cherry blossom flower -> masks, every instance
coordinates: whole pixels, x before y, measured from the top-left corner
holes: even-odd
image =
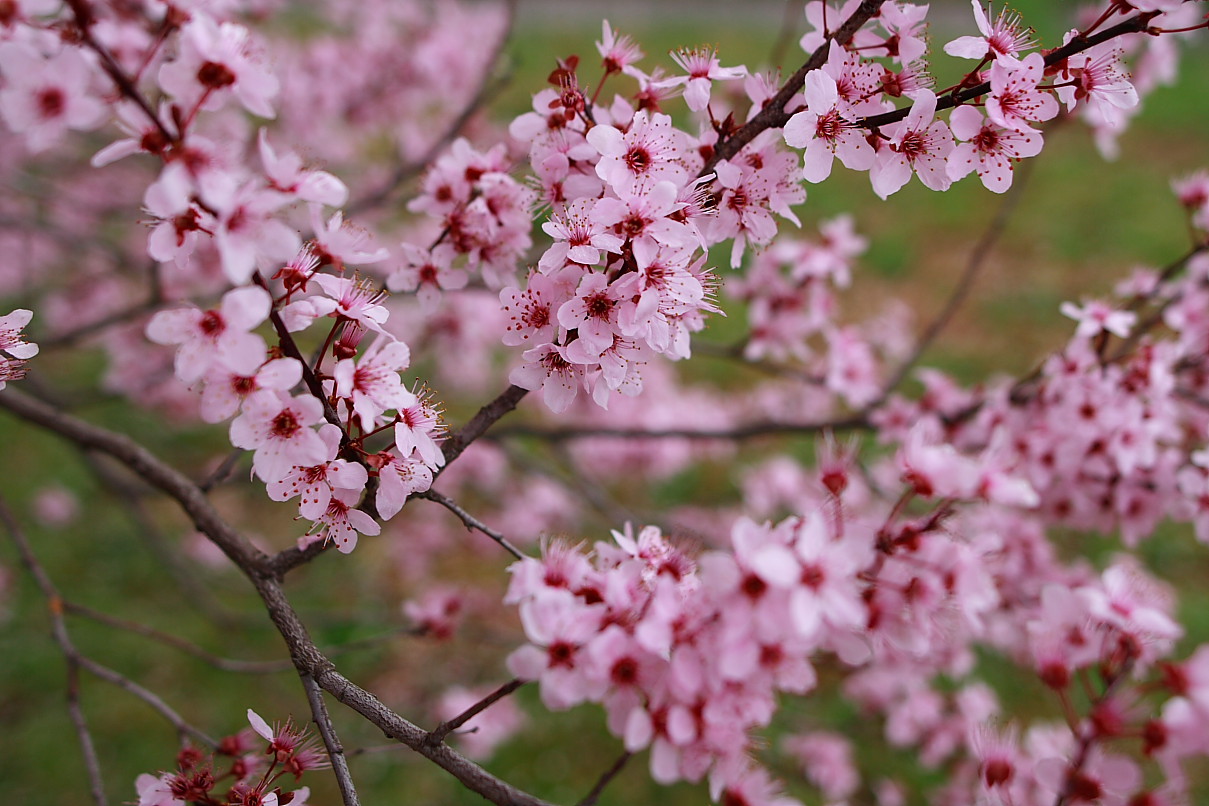
[[[613,126],[599,125],[593,127],[586,135],[588,141],[602,156],[596,166],[596,174],[619,193],[625,193],[638,184],[648,185],[666,180],[680,185],[688,176],[684,161],[684,135],[672,125],[671,118],[666,115],[638,110],[624,134]]]
[[[1092,338],[1105,331],[1121,338],[1127,338],[1137,318],[1137,314],[1130,311],[1117,310],[1102,301],[1093,300],[1080,307],[1070,302],[1063,302],[1059,309],[1063,315],[1075,320],[1079,323],[1075,333],[1077,338]]]
[[[302,159],[292,152],[278,154],[269,143],[267,129],[261,127],[258,138],[258,147],[265,174],[273,189],[297,198],[302,201],[313,202],[335,207],[343,205],[348,199],[348,189],[337,177],[325,171],[303,168]]]
[[[747,75],[746,67],[722,68],[716,55],[716,51],[710,48],[676,50],[672,55],[673,59],[688,75],[684,76],[676,76],[657,82],[660,89],[684,85],[684,96],[687,106],[694,111],[704,110],[709,103],[713,81],[739,79]]]
[[[432,482],[432,471],[422,459],[408,455],[402,459],[390,453],[380,454],[370,458],[378,467],[379,486],[376,502],[377,511],[383,520],[389,520],[400,511],[409,495],[429,489]]]
[[[322,206],[313,202],[310,207],[312,227],[314,231],[311,247],[321,266],[330,265],[336,272],[343,273],[349,265],[363,265],[377,263],[387,259],[391,255],[386,248],[372,248],[372,239],[369,233],[344,220],[342,211],[335,212],[325,223],[322,219]]]
[[[982,0],[971,0],[977,26],[982,36],[963,36],[951,41],[944,46],[945,53],[962,58],[977,59],[994,59],[997,63],[1012,65],[1018,61],[1017,53],[1035,46],[1031,29],[1024,28],[1019,14],[1005,7],[991,23],[988,12],[983,10]]]
[[[997,193],[1005,192],[1012,184],[1014,162],[1024,158],[1036,156],[1042,150],[1043,140],[1041,132],[1033,130],[1022,131],[1004,128],[983,117],[974,107],[962,106],[952,111],[949,123],[955,137],[966,142],[959,143],[948,157],[947,171],[950,178],[956,182],[975,170],[987,189]]]
[[[39,353],[39,346],[26,340],[20,331],[32,320],[33,312],[27,309],[16,309],[0,317],[0,389],[4,389],[7,382],[22,379],[25,375],[25,361]]]
[[[1056,116],[1060,107],[1051,94],[1037,88],[1045,71],[1044,58],[1038,53],[1034,53],[1019,63],[1008,66],[997,62],[990,69],[991,93],[986,102],[986,114],[995,123],[1005,128],[1027,133],[1031,131],[1030,122],[1043,122]]]
[[[231,90],[248,111],[265,118],[276,116],[271,101],[278,94],[279,82],[254,53],[249,30],[232,22],[217,23],[203,12],[195,10],[182,30],[180,51],[177,58],[161,66],[158,77],[160,86],[186,108],[196,106],[206,109],[218,109],[223,105],[227,89]]]
[[[339,552],[346,554],[351,553],[358,543],[359,535],[375,536],[381,533],[381,525],[368,514],[355,507],[361,496],[361,490],[333,487],[326,510],[316,520],[312,528],[318,531],[310,533],[299,540],[300,547],[319,540],[334,543]]]
[[[602,39],[595,44],[602,59],[603,66],[607,74],[619,72],[629,73],[632,64],[643,58],[644,54],[638,45],[627,35],[617,35],[612,29],[609,23],[606,19],[602,24]]]
[[[525,363],[513,369],[509,376],[509,382],[529,390],[543,389],[543,400],[553,413],[560,413],[566,410],[574,400],[583,380],[583,368],[567,359],[565,348],[550,343],[528,349],[522,356]]]
[[[445,459],[442,451],[435,439],[444,429],[440,410],[433,403],[428,393],[422,389],[421,394],[409,393],[409,399],[399,406],[394,430],[395,444],[403,457],[409,457],[414,449],[424,463],[434,470],[444,465]]]
[[[954,147],[952,134],[943,121],[935,120],[936,96],[929,90],[921,90],[915,98],[907,118],[900,124],[888,147],[879,150],[870,175],[873,191],[883,199],[905,186],[914,171],[924,185],[934,190],[945,190],[951,182],[945,169],[947,157]]]
[[[784,141],[794,148],[805,148],[802,176],[808,181],[814,183],[821,182],[830,175],[833,159],[837,156],[850,170],[869,170],[877,155],[864,137],[864,132],[843,118],[838,109],[839,96],[835,81],[829,74],[820,69],[807,74],[805,85],[807,111],[795,113],[786,124],[784,130]]]
[[[534,272],[529,275],[525,290],[521,291],[514,288],[505,288],[500,293],[500,302],[510,322],[502,338],[504,344],[511,346],[526,344],[538,344],[554,341],[555,313],[573,291],[574,286],[539,273]]]
[[[1111,122],[1117,118],[1121,111],[1135,108],[1139,102],[1138,92],[1121,66],[1121,50],[1102,46],[1072,56],[1063,63],[1056,77],[1065,80],[1056,82],[1056,92],[1069,111],[1073,111],[1080,103],[1086,104],[1102,121]]]
[[[250,286],[227,291],[218,308],[204,311],[192,307],[158,312],[149,322],[146,329],[147,337],[155,343],[180,345],[176,353],[175,364],[177,377],[188,384],[196,381],[216,364],[245,376],[253,376],[266,358],[266,345],[261,337],[249,331],[265,321],[272,305],[269,293],[258,287]]]
[[[399,372],[410,366],[411,356],[409,347],[404,343],[380,336],[359,359],[347,358],[337,362],[332,372],[335,382],[335,395],[350,401],[353,412],[359,418],[362,428],[367,431],[373,430],[387,410],[409,405],[415,398],[403,385]]]
[[[401,244],[403,263],[388,276],[386,283],[388,289],[393,292],[415,292],[422,306],[427,310],[435,309],[442,291],[463,289],[469,281],[469,275],[465,270],[451,267],[456,253],[450,245],[442,244],[430,250],[420,248],[405,242]]]
[[[92,69],[79,48],[67,48],[45,59],[33,49],[21,44],[0,42],[0,74],[5,78],[0,94],[0,116],[13,131],[24,135],[27,148],[32,152],[39,152],[54,145],[68,129],[90,130],[100,125],[106,117],[106,110],[100,101],[88,92],[92,81]]]
[[[360,464],[337,458],[341,437],[340,428],[330,423],[326,423],[319,428],[318,435],[324,444],[327,460],[310,467],[294,466],[282,479],[266,484],[269,498],[275,501],[285,501],[300,495],[299,513],[302,517],[311,520],[319,520],[328,509],[334,489],[350,491],[359,495],[366,485],[368,477],[366,469]]]
[[[356,277],[339,277],[321,273],[312,277],[327,296],[321,297],[311,297],[306,301],[314,312],[312,316],[326,315],[343,320],[355,321],[367,329],[382,333],[390,312],[380,303],[387,295],[367,279]]]
[[[301,381],[302,363],[292,358],[280,358],[267,361],[252,374],[247,375],[234,371],[220,362],[215,362],[204,376],[199,412],[204,422],[217,423],[227,419],[235,414],[244,400],[250,395],[261,390],[289,391]]]
[[[310,467],[324,463],[330,458],[324,441],[312,427],[323,420],[322,406],[318,400],[308,395],[293,397],[279,391],[263,390],[252,395],[245,401],[241,415],[233,421],[230,427],[231,442],[237,447],[255,451],[253,459],[253,470],[260,479],[267,483],[284,479],[294,467]]]
[[[273,215],[291,200],[282,194],[262,187],[257,181],[237,185],[230,181],[212,185],[206,199],[211,209],[216,210],[218,219],[213,234],[226,276],[233,284],[242,285],[248,282],[258,265],[280,264],[294,255],[300,247],[298,233]]]

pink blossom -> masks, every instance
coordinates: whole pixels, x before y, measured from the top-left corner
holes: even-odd
[[[606,74],[621,72],[630,72],[631,64],[643,58],[644,54],[636,43],[627,35],[616,35],[606,19],[602,24],[602,39],[595,44],[601,57]]]
[[[877,155],[865,138],[864,132],[842,117],[838,108],[839,97],[835,81],[829,74],[819,69],[807,74],[805,88],[807,111],[795,113],[786,124],[784,130],[785,143],[793,147],[804,148],[803,177],[811,183],[821,182],[830,175],[833,159],[837,156],[849,170],[869,170]]]
[[[390,453],[381,453],[372,458],[379,466],[379,486],[376,502],[377,511],[383,520],[389,520],[400,511],[409,495],[429,489],[433,480],[432,471],[423,460],[410,454],[401,459]]]
[[[1044,58],[1037,52],[1018,63],[995,63],[990,70],[991,93],[986,102],[986,111],[989,118],[1001,127],[1027,133],[1031,132],[1030,123],[1046,121],[1056,116],[1060,107],[1051,93],[1037,88],[1045,72]]]
[[[422,389],[419,394],[409,393],[409,399],[399,406],[394,430],[395,444],[402,457],[409,457],[414,450],[425,464],[434,470],[444,464],[445,459],[440,447],[436,444],[436,439],[444,429],[440,410],[433,403],[428,392]]]
[[[377,263],[387,259],[391,255],[386,248],[373,248],[371,235],[366,231],[344,220],[342,211],[335,212],[325,223],[322,219],[322,205],[313,202],[310,206],[312,228],[314,235],[311,246],[315,255],[319,257],[321,266],[330,265],[336,271],[342,273],[351,265],[363,265]]]
[[[203,377],[203,384],[199,412],[205,422],[216,423],[227,419],[237,412],[244,399],[260,390],[275,390],[286,392],[299,383],[302,373],[302,364],[293,358],[281,358],[267,361],[252,374],[242,374],[218,362],[214,363]]]
[[[542,229],[555,240],[543,255],[538,264],[538,269],[547,275],[571,263],[590,266],[598,264],[601,258],[601,252],[620,253],[623,239],[608,231],[605,224],[591,215],[596,202],[586,199],[577,199],[566,206],[562,211],[552,214],[551,220],[543,224]]]
[[[301,158],[292,152],[278,154],[269,143],[267,129],[261,127],[258,138],[258,147],[265,174],[274,190],[293,196],[302,201],[313,202],[335,207],[343,205],[348,197],[348,189],[337,177],[325,171],[304,168]]]
[[[678,76],[657,82],[660,88],[667,88],[684,85],[684,99],[689,108],[694,111],[704,110],[709,104],[713,81],[738,79],[747,75],[747,68],[741,67],[722,68],[714,49],[701,48],[697,49],[683,49],[672,53],[672,58],[688,75]]]
[[[90,130],[100,125],[107,115],[101,102],[88,91],[92,82],[92,68],[79,48],[66,47],[55,55],[45,58],[24,44],[0,42],[0,74],[5,78],[0,94],[0,116],[13,131],[24,135],[27,148],[32,152],[41,151],[55,144],[68,129]]]
[[[219,308],[203,311],[193,307],[159,312],[149,322],[146,329],[147,337],[155,343],[180,345],[176,353],[175,364],[177,377],[189,384],[196,381],[216,364],[245,376],[253,376],[266,358],[266,346],[263,339],[250,331],[267,319],[272,303],[269,294],[259,287],[249,286],[226,292]]]
[[[1022,131],[1003,128],[984,118],[974,107],[962,106],[952,111],[949,125],[957,138],[967,142],[959,143],[948,157],[947,171],[950,178],[956,182],[974,170],[988,190],[999,193],[1004,192],[1011,186],[1015,162],[1023,158],[1035,156],[1041,151],[1043,144],[1042,132],[1032,130]]]
[[[226,92],[229,88],[248,111],[265,118],[272,118],[275,114],[271,101],[278,94],[279,81],[262,63],[260,58],[254,53],[249,30],[232,22],[217,23],[203,12],[195,10],[182,32],[180,52],[176,59],[163,65],[159,72],[160,86],[186,108],[197,106],[207,109],[217,109],[223,105]]]
[[[596,173],[619,193],[627,192],[637,184],[651,185],[656,182],[667,181],[680,184],[688,177],[684,162],[685,136],[672,125],[671,117],[663,114],[650,114],[644,110],[638,110],[624,133],[612,126],[598,125],[587,132],[587,140],[602,156],[596,166]]]
[[[327,511],[334,489],[347,490],[359,494],[365,487],[368,478],[367,471],[359,464],[336,458],[340,445],[341,433],[339,427],[326,422],[317,432],[324,445],[327,460],[310,467],[294,466],[282,479],[270,482],[266,485],[269,498],[275,501],[285,501],[300,495],[299,514],[304,518],[317,521]]]
[[[344,320],[355,321],[371,331],[384,332],[383,326],[390,314],[381,303],[386,295],[369,280],[361,277],[341,277],[320,273],[313,277],[326,296],[322,297],[312,297],[307,301],[317,316],[326,315]]]
[[[332,491],[326,510],[316,520],[312,528],[317,528],[317,532],[309,533],[298,541],[301,547],[321,539],[326,543],[333,542],[341,553],[352,553],[358,542],[359,534],[375,536],[381,533],[381,527],[372,517],[355,506],[361,497],[361,491],[336,487]]]
[[[954,147],[952,134],[943,121],[935,120],[936,96],[929,90],[921,90],[917,95],[906,119],[900,124],[888,147],[880,148],[869,176],[875,193],[884,199],[905,185],[914,171],[925,186],[937,191],[947,189],[951,182],[946,171],[946,159]]]
[[[275,217],[275,213],[291,200],[282,194],[262,187],[257,181],[238,185],[228,181],[213,183],[205,201],[218,213],[218,219],[213,236],[227,277],[235,285],[247,284],[257,267],[283,262],[293,256],[299,249],[299,238],[295,230]]]
[[[992,24],[988,12],[983,10],[982,0],[971,0],[977,26],[982,37],[964,36],[951,41],[944,46],[945,53],[958,57],[981,60],[992,58],[998,63],[1011,65],[1017,61],[1019,52],[1035,46],[1030,29],[1024,27],[1019,14],[1007,8],[1003,8]]]
[[[426,310],[434,309],[439,302],[442,291],[463,289],[469,281],[469,274],[464,270],[451,267],[456,253],[450,245],[442,244],[430,250],[423,249],[405,242],[401,244],[403,263],[388,276],[386,283],[388,289],[394,292],[416,292],[418,298]]]
[[[402,606],[403,613],[412,623],[417,631],[439,640],[445,640],[453,636],[464,613],[466,596],[456,589],[444,586],[438,586],[425,591],[421,597],[404,602]]]
[[[1059,311],[1064,315],[1079,322],[1075,335],[1079,338],[1092,338],[1103,332],[1111,333],[1121,338],[1127,338],[1137,318],[1137,314],[1130,311],[1117,310],[1102,301],[1092,300],[1081,306],[1077,306],[1070,302],[1063,302]]]
[[[570,296],[574,287],[564,282],[533,271],[530,275],[523,291],[509,287],[500,291],[500,302],[510,322],[502,338],[504,345],[519,346],[525,344],[539,344],[553,341],[556,322],[555,312]]]
[[[550,343],[528,349],[522,356],[524,363],[511,371],[508,381],[522,388],[533,390],[543,389],[543,400],[553,413],[561,413],[569,407],[583,383],[583,368],[570,361],[563,347]]]
[[[318,400],[308,395],[293,397],[278,391],[266,390],[257,392],[246,399],[241,415],[233,421],[230,427],[231,443],[238,447],[254,451],[253,468],[257,476],[267,483],[285,478],[293,467],[310,467],[324,463],[330,458],[327,447],[316,431],[310,428],[323,420],[322,406]]]
[[[404,343],[381,336],[357,359],[349,357],[338,362],[332,371],[335,382],[335,394],[351,402],[351,407],[365,431],[373,430],[387,410],[404,407],[414,401],[414,396],[404,387],[399,372],[410,366],[411,356],[409,347]]]

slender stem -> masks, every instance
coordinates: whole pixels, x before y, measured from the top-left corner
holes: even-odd
[[[477,530],[488,536],[517,559],[523,559],[527,556],[512,544],[499,532],[487,526],[450,499],[437,491],[431,489],[414,494],[417,497],[432,501],[441,505],[456,515],[468,529]]]
[[[607,786],[621,771],[626,765],[632,755],[629,751],[622,753],[618,758],[600,777],[586,796],[578,802],[577,806],[594,806]]]
[[[62,598],[48,574],[38,561],[30,544],[4,500],[0,497],[0,519],[17,550],[22,563],[31,575],[47,602],[52,622],[52,634],[64,657],[67,668],[67,708],[76,733],[89,779],[91,793],[96,806],[107,806],[108,802],[104,790],[103,778],[94,742],[79,701],[78,672],[81,657],[70,638],[63,615]]]
[[[435,745],[442,743],[448,734],[458,729],[467,722],[492,705],[515,691],[525,684],[523,680],[515,679],[498,688],[468,708],[453,719],[443,722],[427,735],[426,744]]]
[[[325,704],[322,692],[311,675],[303,673],[300,677],[308,699],[313,719],[318,729],[328,753],[329,759],[340,790],[344,806],[359,806],[359,800],[348,764],[344,748],[336,733]]]
[[[80,666],[96,676],[126,691],[149,705],[176,728],[179,733],[189,736],[200,743],[212,748],[217,747],[217,742],[199,729],[188,722],[159,696],[139,684],[116,671],[85,656],[79,656],[78,661]]]

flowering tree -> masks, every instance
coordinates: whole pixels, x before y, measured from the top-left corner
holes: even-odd
[[[937,192],[963,180],[1013,195],[1056,122],[1079,117],[1108,155],[1149,91],[1174,79],[1179,50],[1209,26],[1204,0],[1112,0],[1079,16],[1061,41],[1041,42],[1015,13],[973,2],[970,32],[932,48],[933,61],[959,64],[959,78],[941,87],[928,67],[927,5],[881,0],[806,3],[801,63],[787,77],[734,64],[714,48],[685,49],[648,71],[640,45],[605,22],[596,60],[564,56],[505,132],[481,115],[515,8],[364,0],[295,8],[265,0],[212,2],[0,0],[0,115],[6,124],[3,291],[22,298],[0,317],[0,406],[23,426],[62,437],[141,525],[180,594],[178,603],[235,632],[238,625],[207,583],[206,563],[229,563],[249,582],[286,649],[310,710],[269,724],[250,701],[245,729],[218,741],[180,706],[76,645],[68,615],[165,643],[234,674],[281,667],[212,655],[183,634],[103,613],[78,602],[6,503],[0,516],[50,611],[54,638],[68,665],[68,707],[96,804],[112,795],[77,687],[81,669],[149,703],[180,735],[182,747],[132,783],[139,804],[304,804],[316,785],[355,805],[359,770],[345,737],[367,723],[494,804],[546,802],[492,772],[487,758],[523,725],[515,698],[536,692],[529,717],[594,702],[617,746],[580,802],[594,804],[633,754],[642,756],[655,783],[707,782],[709,797],[723,804],[795,804],[785,788],[826,803],[1165,804],[1188,802],[1191,762],[1209,753],[1209,647],[1183,647],[1173,591],[1139,557],[1162,522],[1187,524],[1209,541],[1209,173],[1190,171],[1173,184],[1192,242],[1172,245],[1166,267],[1137,270],[1109,296],[1063,303],[1074,332],[1030,373],[967,387],[918,361],[945,326],[1003,224],[989,229],[943,313],[917,337],[895,316],[846,323],[836,304],[867,244],[848,215],[824,222],[815,240],[787,234],[808,191],[840,170],[868,172],[872,196],[888,199],[914,180]],[[319,565],[342,590],[357,590],[367,556],[404,558],[407,630],[418,640],[446,641],[471,619],[504,650],[424,669],[430,707],[409,714],[395,686],[354,681],[299,606]],[[731,456],[748,439],[805,434],[819,439],[809,463],[767,454],[747,470],[740,501],[682,500],[639,517],[618,490]],[[858,708],[881,725],[882,740],[940,774],[900,778],[862,767],[852,740],[801,709]],[[698,336],[722,313],[743,320],[741,339],[716,351],[753,374],[751,383],[687,384],[678,367],[712,343]],[[198,533],[182,552],[156,537],[148,490],[175,503]],[[1118,555],[1095,563],[1063,538],[1092,531],[1118,535]],[[112,398],[125,417],[112,429],[79,406]],[[1053,707],[1026,706],[995,687],[1036,686]],[[82,342],[106,353],[101,374],[70,360]],[[184,446],[153,435],[152,420],[194,430]],[[70,516],[63,495],[37,501],[44,520]],[[466,30],[491,48],[463,47]]]

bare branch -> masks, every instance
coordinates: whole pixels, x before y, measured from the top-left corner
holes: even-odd
[[[430,489],[423,492],[416,493],[415,497],[421,498],[432,501],[441,505],[456,515],[468,529],[477,530],[488,536],[517,559],[523,559],[527,556],[513,545],[499,532],[487,526],[450,499],[437,491]]]
[[[623,752],[614,763],[601,776],[586,796],[576,806],[594,806],[606,787],[621,771],[633,755],[629,752]]]
[[[334,729],[324,701],[322,692],[310,674],[300,674],[301,680],[308,699],[314,721],[317,726],[327,751],[341,794],[344,806],[359,806],[359,801],[348,765],[344,749]]]
[[[516,408],[528,391],[517,386],[511,385],[498,396],[479,410],[472,419],[459,429],[450,433],[442,443],[441,447],[446,461],[446,466],[451,463],[474,441],[481,436],[499,419]]]
[[[116,671],[85,656],[78,656],[79,665],[98,677],[128,692],[149,705],[174,726],[179,733],[189,736],[200,743],[212,748],[217,747],[217,742],[206,734],[185,720],[158,695]]]
[[[0,518],[17,550],[22,563],[30,573],[47,602],[52,624],[52,633],[64,656],[67,667],[67,708],[79,742],[90,784],[91,793],[96,806],[107,806],[108,801],[104,791],[104,783],[94,742],[81,707],[78,694],[78,670],[80,663],[80,655],[71,640],[63,616],[62,599],[48,574],[38,561],[16,519],[0,497]]]
[[[222,519],[203,492],[190,480],[127,437],[84,422],[9,388],[0,392],[0,406],[31,422],[66,438],[111,454],[172,498],[190,515],[198,529],[208,536],[239,567],[258,592],[274,624],[289,649],[296,669],[302,674],[310,675],[318,685],[386,733],[437,764],[468,788],[499,806],[548,806],[546,802],[510,785],[442,743],[434,747],[426,745],[427,732],[386,707],[377,697],[344,677],[315,645],[306,628],[284,594],[276,564],[249,543]]]
[[[443,722],[427,735],[426,742],[430,747],[442,743],[449,733],[455,731],[471,719],[492,705],[515,691],[525,684],[523,680],[515,679],[498,688],[468,708],[453,719]]]

